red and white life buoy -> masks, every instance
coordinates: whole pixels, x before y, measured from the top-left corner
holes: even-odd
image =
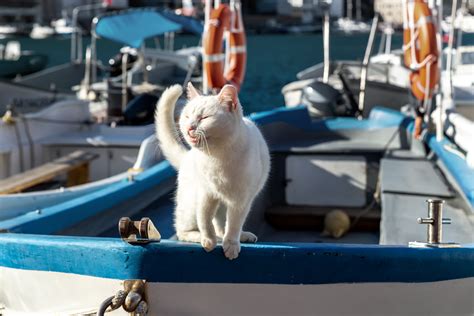
[[[212,89],[215,88],[220,89],[226,84],[232,84],[239,90],[245,76],[246,58],[246,40],[244,28],[239,8],[231,10],[227,4],[221,4],[216,8],[211,10],[209,19],[206,26],[203,41],[203,45],[204,53],[203,53],[205,77],[207,81],[208,88]],[[225,32],[229,32],[230,55],[228,64],[225,66],[225,55],[223,52],[223,42]],[[224,66],[226,70],[224,74]]]
[[[423,0],[408,0],[406,6],[404,22],[404,43],[403,48],[405,65],[414,71],[410,74],[411,89],[413,94],[418,100],[422,101],[430,99],[439,80],[439,71],[437,66],[439,55],[436,37],[436,30],[430,8]]]

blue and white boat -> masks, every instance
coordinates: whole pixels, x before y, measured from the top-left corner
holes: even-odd
[[[249,117],[259,126],[267,141],[272,155],[272,168],[268,183],[254,203],[244,228],[256,234],[260,240],[255,244],[243,244],[239,258],[231,261],[225,259],[221,245],[208,254],[200,245],[176,241],[173,223],[173,215],[176,172],[167,161],[162,161],[142,171],[78,196],[35,210],[12,214],[0,221],[0,313],[49,315],[94,314],[103,315],[108,308],[119,314],[125,311],[155,315],[472,315],[474,286],[474,179],[472,137],[472,123],[453,111],[439,111],[437,117],[444,119],[438,122],[438,136],[426,129],[420,138],[413,137],[414,119],[396,110],[374,106],[363,120],[352,117],[311,118],[306,107],[298,106],[254,114]],[[339,240],[320,233],[339,222],[328,223],[328,215],[336,212],[349,217],[350,225]]]
[[[473,242],[474,170],[469,168],[459,148],[447,139],[439,141],[428,132],[421,142],[412,138],[413,120],[396,111],[382,108],[373,109],[368,119],[336,118],[312,121],[305,107],[283,108],[250,116],[264,133],[272,152],[272,171],[267,187],[254,204],[245,227],[258,235],[259,243],[244,245],[238,259],[230,261],[225,258],[219,245],[212,253],[206,253],[200,245],[175,241],[173,225],[173,194],[175,187],[175,172],[166,160],[135,176],[96,190],[87,195],[0,222],[0,274],[2,313],[67,314],[97,312],[102,302],[122,289],[124,280],[146,280],[145,293],[150,315],[204,315],[345,314],[374,315],[390,314],[443,314],[472,315],[472,295],[474,288],[474,246]],[[426,227],[417,223],[417,217],[427,217],[426,199],[445,199],[444,216],[452,219],[452,224],[443,226],[443,240],[458,244],[429,245],[423,248],[408,246],[411,241],[426,242]],[[150,217],[163,238],[147,244],[130,244],[120,239],[115,227],[123,215],[135,218]],[[320,236],[324,214],[335,209],[344,210],[356,224],[340,240]],[[156,201],[145,208],[140,201],[151,195]]]

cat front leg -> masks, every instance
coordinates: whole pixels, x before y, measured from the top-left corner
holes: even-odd
[[[250,209],[250,205],[245,206],[244,208],[236,206],[233,207],[229,206],[227,210],[227,217],[225,229],[225,233],[222,246],[223,246],[223,250],[226,257],[231,260],[237,258],[240,252],[241,248],[240,243],[242,232],[242,228],[245,221],[247,215]]]
[[[217,209],[219,205],[219,201],[215,198],[205,193],[201,193],[199,197],[198,203],[197,214],[197,222],[199,230],[201,234],[201,239],[200,241],[202,246],[207,252],[212,251],[216,247],[217,241],[216,234],[213,223],[213,219],[216,213]]]
[[[226,208],[224,204],[220,203],[215,216],[213,220],[213,222],[216,234],[219,242],[223,240],[225,232],[226,214]],[[248,231],[242,231],[240,237],[240,242],[243,243],[255,243],[258,239],[256,235]]]

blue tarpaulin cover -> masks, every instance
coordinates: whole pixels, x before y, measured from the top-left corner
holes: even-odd
[[[161,14],[152,10],[136,10],[134,11],[130,11],[120,14],[103,16],[98,21],[95,27],[95,34],[101,37],[116,41],[135,48],[139,48],[145,39],[163,34],[167,32],[174,32],[181,29],[182,26],[166,18]]]

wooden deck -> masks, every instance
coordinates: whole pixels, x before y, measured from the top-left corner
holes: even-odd
[[[67,174],[67,179],[66,186],[73,186],[89,182],[89,163],[98,157],[97,154],[81,151],[75,151],[75,152],[59,158],[53,161],[5,179],[0,180],[0,195],[16,193],[20,192],[39,184],[50,180],[60,175]]]

